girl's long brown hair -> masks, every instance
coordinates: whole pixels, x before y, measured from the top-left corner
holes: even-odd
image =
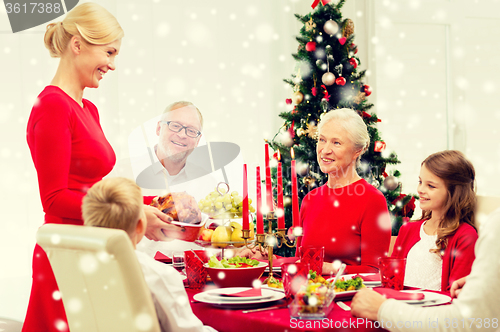
[[[476,229],[475,221],[476,197],[474,185],[475,175],[475,171],[473,165],[460,151],[454,150],[448,150],[435,153],[426,158],[422,163],[429,171],[444,181],[448,192],[448,198],[445,204],[445,213],[438,226],[436,244],[438,248],[429,250],[441,256],[441,252],[447,247],[448,237],[454,234],[459,227],[461,223],[467,223]],[[421,220],[430,219],[433,211],[423,210]]]

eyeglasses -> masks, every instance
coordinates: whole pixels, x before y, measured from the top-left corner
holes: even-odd
[[[162,123],[167,124],[168,128],[172,131],[177,133],[184,129],[187,136],[192,138],[196,138],[201,135],[201,132],[194,128],[181,125],[180,123],[172,121],[159,121]]]

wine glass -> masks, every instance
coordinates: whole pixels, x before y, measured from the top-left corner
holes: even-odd
[[[180,251],[175,251],[174,253],[173,251],[172,260],[173,266],[179,273],[183,274],[183,269],[184,271],[185,265],[184,252]]]

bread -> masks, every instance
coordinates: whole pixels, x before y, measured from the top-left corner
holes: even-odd
[[[170,193],[164,196],[159,196],[154,199],[150,205],[156,207],[164,213],[172,217],[176,221],[191,224],[197,224],[201,223],[201,212],[195,199],[185,192],[180,192],[176,193]]]

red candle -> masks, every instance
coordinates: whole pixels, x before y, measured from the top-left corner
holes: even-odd
[[[269,163],[269,154],[268,145],[266,142],[265,147],[265,165],[266,179],[265,184],[266,182],[266,201],[268,209],[269,212],[273,211],[273,197],[272,188],[271,171]]]
[[[247,166],[245,163],[243,166],[243,200],[242,209],[243,227],[244,231],[249,229],[249,214],[248,193],[247,172]]]
[[[296,162],[294,159],[294,151],[292,146],[291,151],[291,155],[292,159],[291,164],[292,189],[292,213],[293,227],[295,227],[299,226],[299,222],[298,189],[297,181],[296,166]]]
[[[283,198],[283,194],[282,173],[282,166],[281,162],[279,162],[278,161],[277,174],[277,190],[278,210],[279,210],[281,214],[278,218],[278,229],[285,229],[285,218],[284,213]],[[280,154],[279,149],[278,152],[278,160],[280,161]]]
[[[257,234],[264,234],[263,218],[262,211],[262,207],[261,186],[260,166],[256,166],[256,180],[257,200],[257,225],[256,223],[257,229]]]

